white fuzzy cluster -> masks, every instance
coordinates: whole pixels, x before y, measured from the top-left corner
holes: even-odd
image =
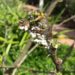
[[[28,30],[28,26],[19,26],[19,29],[27,31]]]
[[[32,41],[43,45],[44,46],[46,47],[44,48],[48,48],[48,44],[45,38],[45,35],[41,35],[40,33],[37,33],[30,31],[30,34],[33,39],[35,39]],[[37,29],[39,29],[39,27],[33,27],[32,30]]]

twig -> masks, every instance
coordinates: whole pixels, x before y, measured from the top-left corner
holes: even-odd
[[[16,67],[14,66],[0,66],[0,68],[19,68],[17,69],[22,68],[25,70],[36,74],[37,73],[41,73],[53,75],[56,75],[56,72],[54,71],[40,70],[34,70],[34,68],[28,68],[25,66]],[[75,73],[75,71],[74,70],[70,71],[72,70],[62,70],[62,73]]]
[[[70,17],[61,22],[59,25],[61,25],[68,22],[69,21],[73,19],[75,19],[75,15],[74,15]]]
[[[28,68],[25,66],[19,66],[21,67],[13,66],[0,66],[0,68],[18,68],[16,69],[22,68],[27,71],[34,73],[39,73],[50,74],[55,75],[57,73],[55,71],[51,71],[43,70],[36,70],[33,68]]]
[[[32,43],[32,39],[30,39],[26,45],[22,50],[22,52],[18,58],[17,60],[16,58],[16,60],[12,66],[17,66],[17,67],[21,65],[23,62],[25,58],[24,56],[25,56]],[[11,75],[12,72],[14,68],[11,68],[5,71],[5,75]]]
[[[62,0],[54,0],[54,2],[53,0],[51,4],[46,11],[47,16],[51,15],[51,14],[58,3],[64,1]]]
[[[13,65],[15,65],[19,67],[24,60],[26,58],[24,56],[28,54],[25,54],[29,51],[28,50],[30,47],[32,43],[32,39],[30,39],[27,44],[23,49],[21,53],[19,58],[15,61]]]
[[[14,67],[18,68],[16,66],[12,66],[0,65],[0,68],[6,68],[4,69],[11,68],[16,68]]]
[[[32,49],[28,51],[28,53],[23,56],[22,57],[19,62],[19,63],[16,64],[16,66],[20,67],[22,63],[26,60],[29,54],[34,51],[34,50],[38,45],[37,43]],[[17,68],[15,68],[12,73],[12,75],[16,75],[15,74],[17,70]],[[15,64],[15,63],[14,62],[14,64]]]
[[[46,41],[48,45],[49,54],[50,54],[52,60],[56,67],[57,72],[59,72],[61,69],[62,60],[58,57],[57,56],[57,49],[52,46],[54,45],[50,44],[49,39],[50,41],[53,37],[52,32],[52,27],[54,26],[48,26],[48,27],[47,31],[46,29],[44,33]]]
[[[55,48],[51,45],[50,47],[51,49],[51,58],[56,67],[56,71],[59,72],[61,71],[62,59],[61,60],[58,56],[57,58],[57,49]]]

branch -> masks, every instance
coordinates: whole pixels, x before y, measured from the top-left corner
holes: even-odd
[[[27,54],[28,50],[30,47],[32,43],[32,41],[30,40],[27,45],[26,45],[24,49],[21,53],[19,58],[15,61],[13,65],[18,67],[22,64],[26,57],[25,57]],[[26,50],[25,51],[25,49],[26,49]]]
[[[31,54],[33,52],[38,45],[37,43],[33,48],[30,48],[32,49],[28,51],[28,53],[23,56],[22,57],[18,63],[15,62],[14,64],[16,64],[14,65],[20,67],[22,63],[26,60],[30,53]],[[12,75],[16,75],[15,74],[17,70],[17,68],[15,68],[12,73]]]
[[[51,45],[50,46],[51,50],[50,48],[51,52],[51,58],[56,67],[56,71],[59,72],[61,71],[62,59],[61,60],[58,56],[57,58],[57,49],[55,48]]]
[[[32,43],[32,39],[30,39],[26,45],[27,46],[24,46],[23,50],[22,48],[22,52],[21,54],[18,58],[17,60],[16,58],[16,60],[12,66],[16,66],[19,67],[23,62],[25,58],[25,56]],[[12,72],[14,68],[9,68],[9,69],[5,71],[5,75],[11,75]]]
[[[62,0],[54,0],[54,2],[53,0],[51,4],[46,11],[47,16],[51,15],[51,14],[58,3],[64,1]]]
[[[21,67],[23,66],[18,67],[12,66],[0,66],[0,68],[18,68],[16,69],[22,68],[26,71],[32,72],[32,73],[36,74],[37,73],[41,73],[53,75],[56,75],[56,72],[54,71],[40,70],[36,70],[33,68],[28,68],[25,66]]]
[[[69,21],[73,19],[75,19],[75,15],[74,15],[70,17],[61,22],[59,25],[61,25],[68,22]]]
[[[23,66],[18,67],[10,66],[0,66],[0,68],[19,68],[17,69],[22,68],[25,70],[35,74],[37,73],[41,73],[53,75],[56,75],[56,72],[54,71],[40,70],[36,70],[33,68],[28,68],[25,66],[21,67]],[[75,71],[71,70],[73,71],[69,70],[62,70],[62,73],[75,73]]]

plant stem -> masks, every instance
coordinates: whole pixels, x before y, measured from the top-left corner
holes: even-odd
[[[15,64],[19,67],[20,67],[22,63],[26,60],[30,53],[31,54],[33,52],[38,45],[37,43],[35,46],[28,51],[28,53],[23,56],[19,62],[20,63]],[[12,73],[12,75],[16,75],[15,74],[17,70],[17,68],[15,68]]]

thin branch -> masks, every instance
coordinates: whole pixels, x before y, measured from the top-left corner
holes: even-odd
[[[31,54],[33,52],[38,45],[37,43],[32,49],[28,51],[28,53],[23,56],[19,62],[19,63],[16,64],[16,66],[20,67],[22,63],[26,60],[30,53]],[[17,68],[15,68],[12,73],[12,75],[16,75],[15,74],[17,70]]]
[[[66,19],[59,24],[60,25],[61,25],[68,22],[69,21],[73,19],[75,19],[75,15],[72,15],[72,16]]]
[[[50,74],[55,75],[57,73],[55,71],[51,71],[43,70],[36,70],[33,68],[28,68],[25,66],[15,67],[17,66],[0,66],[0,68],[18,68],[16,69],[22,68],[26,71],[28,71],[34,73],[39,73]]]
[[[12,66],[9,66],[9,68],[6,72],[6,74],[11,75],[15,75],[15,74],[17,70],[17,67],[18,69],[21,65],[27,58],[30,53],[34,51],[34,49],[39,45],[37,44],[32,48],[30,48],[32,49],[28,51],[28,53],[23,51],[19,58],[16,60]],[[30,47],[29,44],[28,46]],[[26,47],[27,47],[27,46],[26,45]],[[10,67],[11,67],[11,68],[10,69]]]
[[[15,65],[19,67],[24,60],[26,58],[24,56],[28,54],[25,54],[29,51],[28,50],[30,47],[32,43],[32,39],[30,39],[27,44],[23,49],[22,51],[21,49],[20,57],[15,61],[13,65]]]
[[[16,58],[16,60],[12,66],[17,66],[17,67],[21,65],[23,62],[25,58],[24,56],[25,56],[32,43],[32,39],[30,39],[26,45],[25,47],[24,45],[24,49],[23,47],[22,52],[18,58],[17,60]],[[9,69],[5,71],[5,75],[8,75],[6,74],[11,75],[12,72],[14,68],[9,68]]]
[[[61,71],[62,59],[60,59],[57,55],[57,49],[55,48],[51,45],[50,46],[51,50],[50,48],[51,52],[51,56],[50,56],[52,60],[56,67],[56,71],[59,72]]]
[[[40,70],[36,70],[33,68],[28,68],[25,66],[16,67],[14,66],[0,66],[0,68],[19,68],[17,69],[22,68],[23,68],[23,69],[32,73],[36,73],[34,74],[39,73],[41,73],[53,75],[56,75],[56,72],[54,71]],[[62,70],[62,73],[75,73],[75,71],[74,70],[70,71],[72,70]]]
[[[62,0],[54,0],[54,2],[53,0],[51,4],[46,11],[47,16],[51,15],[51,14],[58,3],[64,1]]]

